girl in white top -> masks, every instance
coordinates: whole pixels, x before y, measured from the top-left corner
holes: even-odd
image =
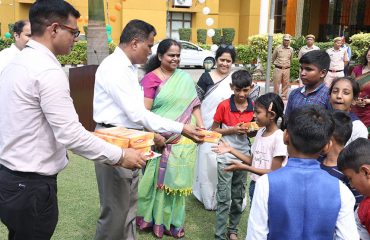
[[[252,200],[254,191],[255,181],[262,175],[282,167],[283,163],[287,156],[287,147],[283,141],[283,131],[278,126],[277,122],[280,117],[282,120],[281,126],[284,126],[284,104],[280,96],[274,93],[268,93],[261,96],[256,100],[254,108],[254,117],[257,123],[260,128],[257,133],[251,148],[251,156],[245,155],[230,146],[226,143],[221,141],[219,145],[213,148],[216,153],[220,154],[228,152],[232,154],[244,162],[235,161],[224,170],[228,171],[241,170],[246,170],[252,172],[249,192],[251,201]]]
[[[330,97],[330,101],[331,105],[334,110],[341,110],[346,112],[350,114],[352,121],[352,133],[350,138],[347,142],[345,146],[346,146],[358,138],[368,138],[368,133],[367,128],[364,124],[351,110],[352,105],[355,105],[358,98],[360,92],[360,88],[358,82],[354,78],[350,77],[343,77],[334,79],[329,90]]]

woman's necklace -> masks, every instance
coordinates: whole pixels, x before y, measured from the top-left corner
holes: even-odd
[[[173,72],[170,72],[169,76],[167,73],[169,71],[164,70],[161,66],[160,68],[160,71],[164,81],[168,80],[171,76],[172,76]]]

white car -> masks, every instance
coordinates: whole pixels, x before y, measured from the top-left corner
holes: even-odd
[[[180,66],[190,66],[203,67],[204,61],[208,60],[212,61],[212,67],[214,67],[215,63],[215,54],[211,51],[202,49],[202,48],[190,42],[178,40],[180,41],[182,47],[181,52],[181,57]],[[152,55],[156,55],[157,49],[159,42],[152,46]]]

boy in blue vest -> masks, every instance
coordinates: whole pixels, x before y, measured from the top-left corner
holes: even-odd
[[[249,217],[247,235],[246,239],[260,240],[265,239],[283,240],[310,239],[359,239],[354,217],[353,209],[355,200],[350,190],[339,180],[331,176],[320,168],[320,164],[317,160],[321,152],[327,152],[330,147],[334,124],[330,114],[322,106],[308,105],[294,110],[290,115],[287,124],[287,128],[284,134],[284,141],[287,146],[289,158],[287,166],[260,177],[256,184],[255,192]]]

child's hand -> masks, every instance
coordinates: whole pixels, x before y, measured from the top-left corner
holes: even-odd
[[[233,127],[234,132],[232,133],[241,135],[243,134],[246,134],[248,130],[248,128],[244,126],[243,122],[238,124]]]
[[[243,163],[239,161],[237,161],[233,160],[229,162],[233,163],[227,167],[224,168],[224,171],[230,171],[241,170],[245,170],[246,164]]]
[[[220,139],[219,145],[216,146],[212,146],[212,151],[218,154],[222,154],[230,152],[232,149],[232,147],[227,143],[221,140]]]
[[[252,131],[248,131],[247,134],[248,137],[251,138],[255,137],[258,131],[259,130],[256,130]]]

